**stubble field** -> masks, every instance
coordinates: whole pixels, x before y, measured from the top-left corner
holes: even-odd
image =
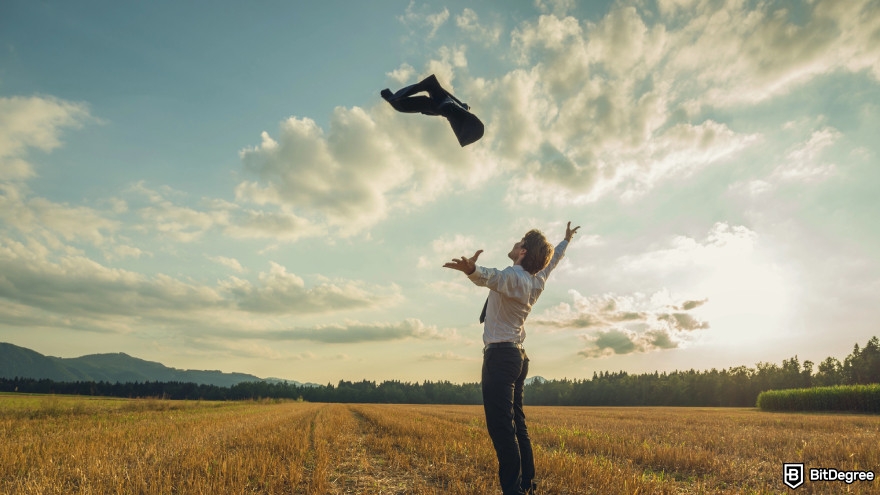
[[[0,395],[0,493],[135,493],[470,494],[497,494],[496,463],[480,406],[336,404],[253,402],[184,402]],[[801,461],[808,467],[880,471],[880,417],[860,415],[819,415],[768,413],[748,409],[526,407],[542,494],[783,493],[880,493],[880,482],[808,482],[793,492],[782,484],[782,464]]]

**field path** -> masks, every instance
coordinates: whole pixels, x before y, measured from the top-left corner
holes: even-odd
[[[311,414],[308,438],[311,454],[306,457],[302,478],[297,488],[300,493],[357,494],[374,494],[491,493],[491,484],[494,480],[494,454],[484,451],[477,466],[470,457],[475,437],[488,441],[484,428],[475,421],[471,414],[461,415],[459,421],[441,417],[432,406],[413,406],[390,413],[385,405],[359,405],[325,404]]]
[[[346,405],[346,412],[349,416],[345,430],[338,433],[343,448],[338,451],[338,460],[332,476],[332,482],[335,489],[334,493],[355,494],[367,493],[390,494],[412,493],[412,476],[392,463],[392,459],[375,444],[376,436],[371,424],[365,416],[356,409]]]

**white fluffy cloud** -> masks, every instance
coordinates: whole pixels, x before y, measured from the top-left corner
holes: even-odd
[[[665,180],[672,180],[732,158],[761,139],[761,135],[741,132],[722,122],[705,117],[707,109],[755,103],[786,92],[812,78],[838,70],[855,71],[870,70],[876,78],[880,73],[880,44],[874,39],[880,22],[880,11],[868,1],[845,3],[825,1],[794,7],[798,13],[765,4],[698,2],[660,2],[660,18],[627,3],[615,5],[604,18],[595,23],[550,14],[519,26],[512,34],[514,52],[522,68],[486,84],[494,147],[508,158],[523,157],[524,172],[516,175],[509,190],[509,200],[567,204],[592,201],[611,193],[627,198],[646,192]],[[829,166],[791,172],[813,177],[830,173]]]
[[[575,0],[534,0],[534,4],[540,11],[545,13],[549,12],[559,16],[564,16],[575,7]]]
[[[88,121],[93,120],[86,105],[69,102],[55,98],[34,96],[30,97],[0,97],[0,222],[0,235],[17,234],[42,238],[54,248],[65,248],[64,243],[74,241],[101,247],[113,241],[113,235],[120,229],[120,224],[104,213],[93,208],[62,203],[34,196],[26,184],[37,175],[27,156],[35,150],[50,152],[60,146],[63,131],[67,128],[78,128]]]
[[[458,258],[464,255],[471,256],[477,248],[477,241],[471,236],[464,236],[460,234],[456,234],[453,236],[445,236],[434,240],[431,244],[431,254],[420,256],[417,264],[418,268],[435,269],[454,258]]]
[[[796,146],[788,152],[784,162],[775,169],[771,178],[785,181],[806,182],[817,182],[834,175],[838,167],[833,163],[824,163],[821,159],[823,150],[831,146],[842,137],[841,133],[835,129],[826,127],[813,133],[807,141]]]
[[[203,239],[207,233],[217,231],[235,239],[263,239],[276,242],[293,242],[302,238],[318,236],[326,234],[326,228],[317,225],[291,212],[285,208],[273,208],[272,204],[261,209],[247,208],[222,200],[203,198],[198,205],[184,206],[178,203],[186,200],[186,194],[166,188],[153,189],[140,182],[130,187],[127,192],[147,199],[146,204],[131,208],[142,219],[136,230],[151,234],[155,233],[164,238],[179,243],[191,243]]]
[[[450,17],[450,11],[446,8],[436,12],[428,12],[425,5],[420,9],[416,8],[414,1],[411,1],[407,7],[405,13],[397,18],[412,31],[412,34],[421,38],[433,38],[439,29],[447,22]]]
[[[700,74],[692,82],[702,95],[701,105],[728,105],[740,102],[755,102],[784,93],[814,77],[841,69],[853,72],[867,70],[880,80],[880,45],[876,41],[876,33],[880,25],[880,15],[874,0],[859,0],[848,2],[821,0],[802,4],[784,4],[764,3],[757,6],[743,2],[693,2],[683,8],[663,9],[665,22],[683,22],[681,29],[670,30],[671,43],[680,50],[670,65],[683,73]],[[662,2],[661,6],[669,6],[669,2]]]
[[[97,246],[105,244],[120,227],[119,222],[107,217],[104,213],[89,207],[69,205],[31,196],[26,187],[8,183],[0,183],[0,218],[6,226],[26,235],[37,235],[52,240],[53,244],[60,246],[61,241],[82,241]]]
[[[238,273],[242,273],[246,271],[242,266],[240,262],[236,259],[223,256],[209,256],[208,259],[214,262],[227,267]]]
[[[369,113],[360,108],[336,108],[327,134],[309,118],[291,118],[282,123],[277,140],[264,131],[261,145],[241,151],[245,169],[257,177],[257,181],[245,181],[238,186],[236,194],[239,201],[282,208],[305,224],[309,222],[331,226],[344,236],[364,231],[386,217],[391,209],[408,209],[432,200],[455,185],[471,186],[473,177],[482,175],[478,152],[460,150],[445,118],[398,114],[384,102]]]
[[[562,303],[534,319],[534,323],[548,329],[586,331],[581,337],[586,347],[578,353],[588,358],[675,348],[692,339],[692,332],[709,329],[709,324],[689,312],[705,304],[708,300],[674,300],[667,291],[661,291],[649,296],[638,293],[626,296],[611,294],[586,297],[571,289],[572,304]]]
[[[461,14],[456,17],[456,24],[459,29],[476,40],[487,46],[494,46],[498,44],[501,36],[502,30],[499,25],[486,25],[481,22],[476,12],[469,8],[464,8]]]
[[[60,146],[62,128],[77,128],[91,118],[88,109],[84,104],[69,102],[55,98],[33,96],[31,97],[0,97],[0,180],[24,180],[36,175],[33,167],[25,158],[30,149],[36,149],[47,152]]]
[[[205,309],[218,306],[223,300],[215,290],[186,283],[161,274],[151,277],[136,273],[107,267],[79,254],[56,254],[32,238],[27,244],[4,239],[0,245],[0,296],[10,301],[43,311],[60,315],[85,316],[100,319],[108,319],[117,316],[137,317]]]
[[[749,262],[758,241],[758,234],[744,226],[718,222],[712,226],[703,240],[683,235],[674,236],[653,249],[639,254],[619,256],[615,265],[626,272],[643,273],[654,272],[668,274],[699,270],[702,276],[706,275],[704,270],[708,268],[730,266],[738,266]]]
[[[592,201],[612,192],[628,197],[653,189],[658,182],[685,175],[729,158],[756,141],[759,136],[737,133],[725,124],[703,118],[688,108],[690,95],[680,93],[679,82],[689,76],[669,67],[678,49],[663,24],[648,25],[635,8],[618,6],[597,24],[583,23],[572,17],[543,16],[536,22],[524,24],[513,33],[513,45],[523,68],[507,75],[490,87],[493,94],[499,94],[492,121],[501,123],[495,134],[496,146],[514,156],[526,157],[525,172],[513,180],[508,197],[538,202],[575,203]]]
[[[322,313],[344,310],[369,308],[392,303],[400,298],[399,287],[376,287],[353,281],[325,282],[308,289],[303,279],[294,274],[287,272],[286,268],[272,261],[269,272],[260,272],[257,283],[233,277],[221,283],[222,292],[231,294],[238,308],[249,312],[283,314],[299,314]]]

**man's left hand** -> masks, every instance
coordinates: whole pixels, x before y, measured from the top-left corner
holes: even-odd
[[[461,271],[467,275],[471,274],[475,271],[476,261],[479,256],[484,250],[479,250],[470,258],[466,258],[463,256],[459,259],[454,259],[451,261],[444,264],[443,267],[449,268]]]

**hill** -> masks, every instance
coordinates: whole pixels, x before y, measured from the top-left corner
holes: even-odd
[[[253,375],[241,373],[228,373],[217,370],[182,370],[168,367],[160,363],[148,361],[130,356],[124,353],[95,354],[72,358],[63,358],[47,356],[26,348],[7,343],[0,343],[0,378],[23,378],[48,379],[59,382],[87,381],[116,383],[137,382],[186,382],[227,387],[243,382],[267,381],[272,382],[287,382],[293,385],[303,385],[298,381],[276,379],[264,379]]]

